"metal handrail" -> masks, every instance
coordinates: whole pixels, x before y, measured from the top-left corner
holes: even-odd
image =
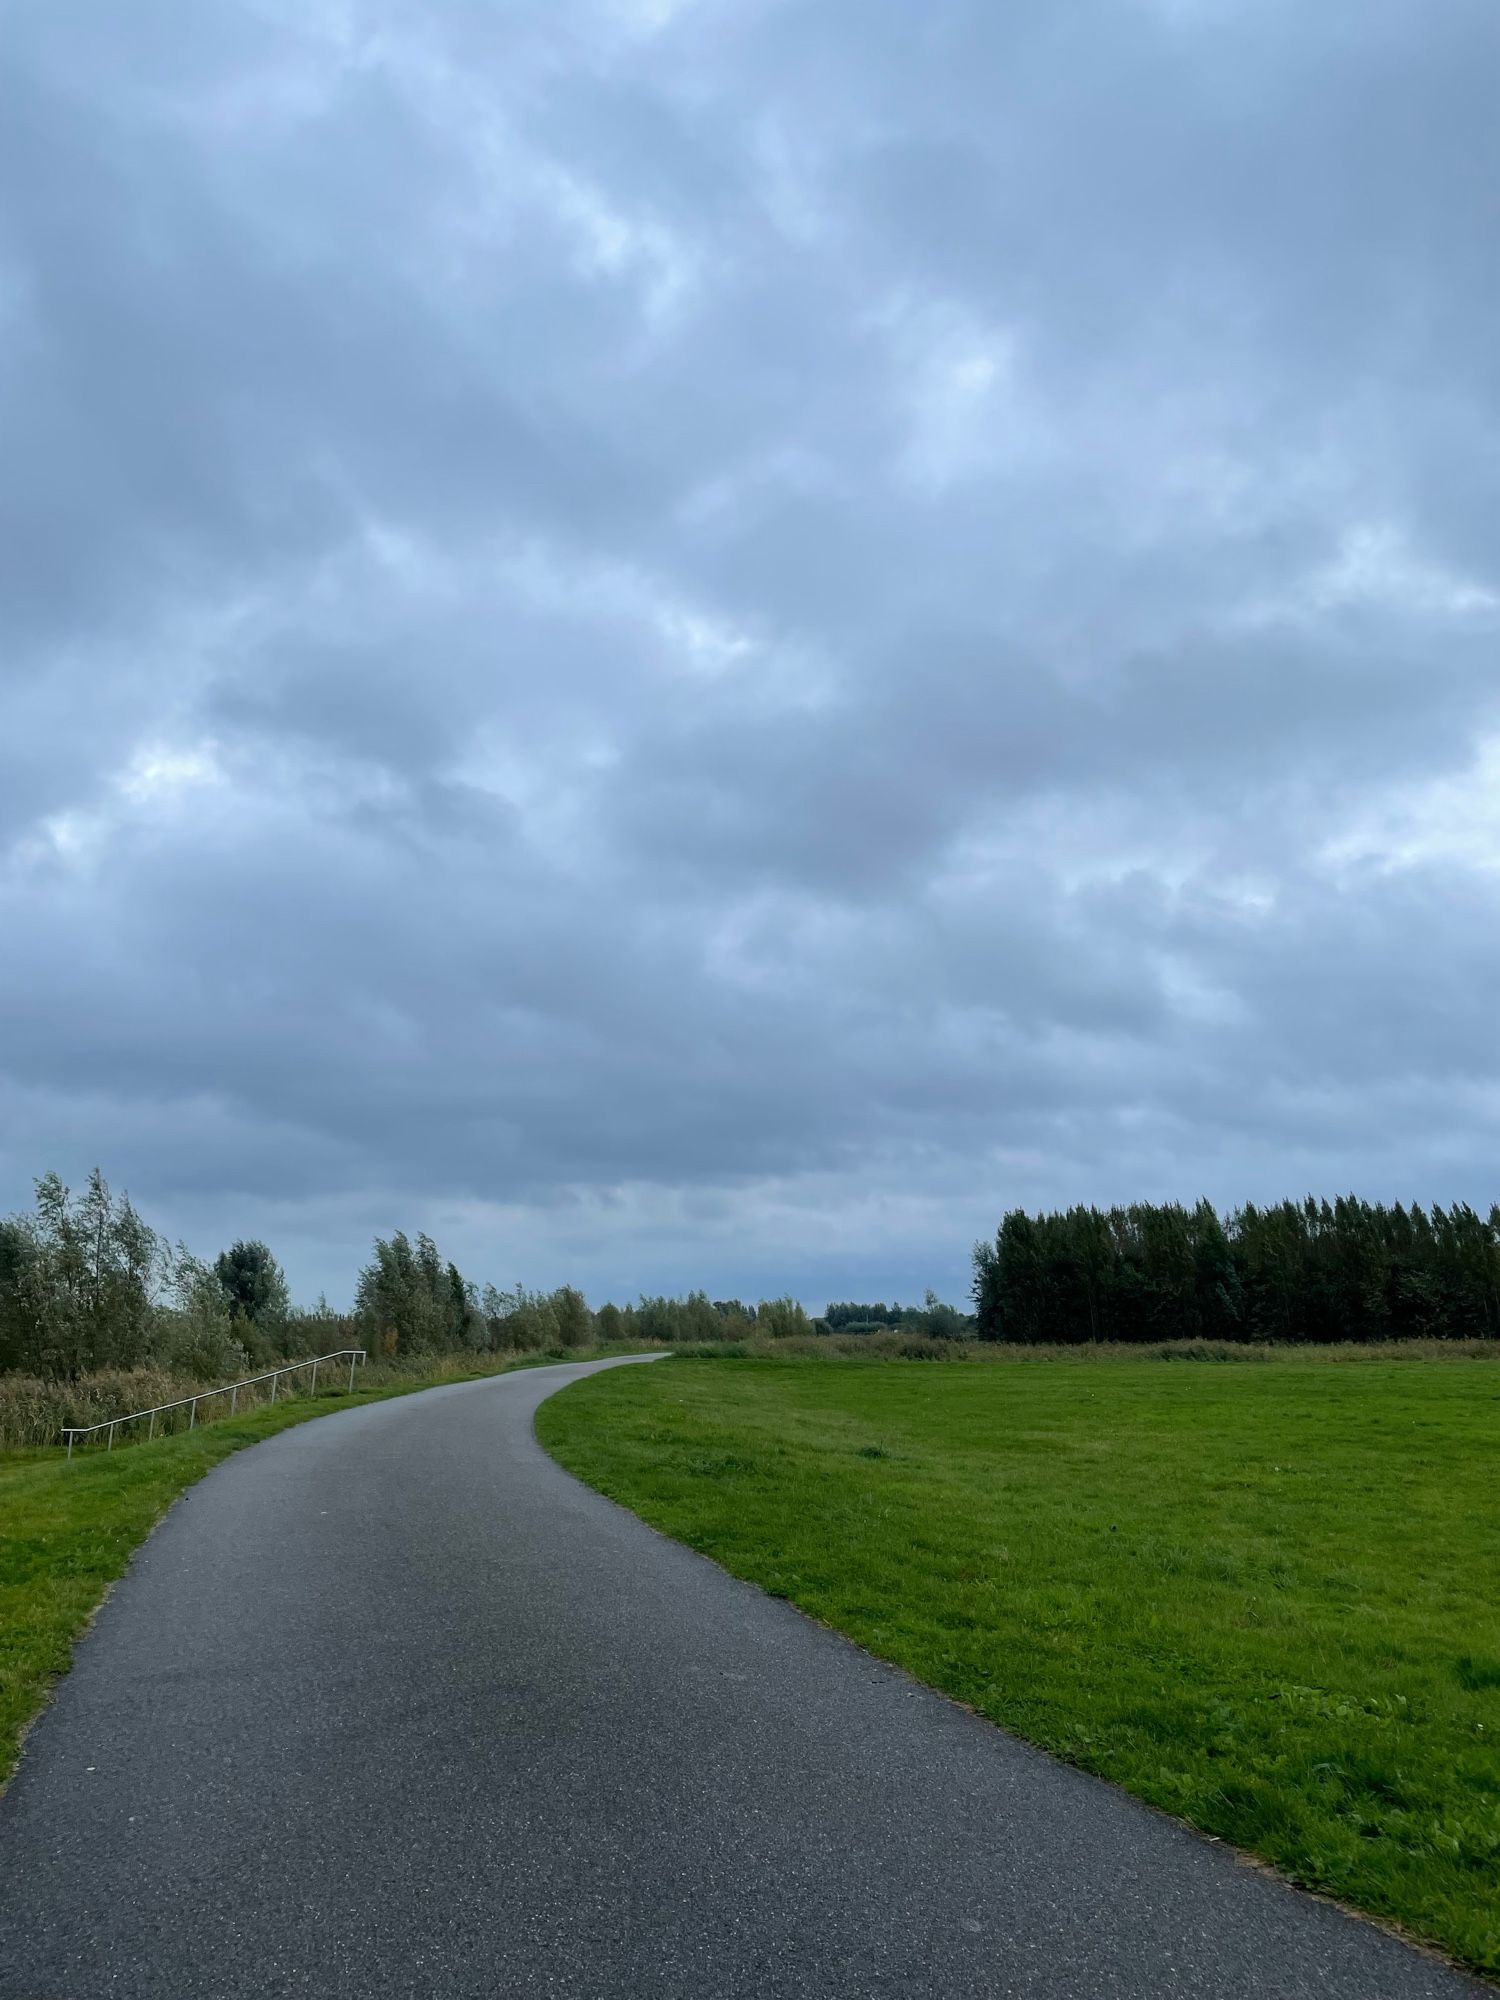
[[[355,1366],[367,1359],[367,1350],[339,1350],[332,1353],[288,1364],[243,1380],[89,1426],[61,1427],[61,1434],[67,1438],[67,1456],[71,1458],[75,1439],[104,1430],[109,1432],[107,1449],[112,1449],[118,1427],[149,1416],[148,1443],[154,1436],[156,1417],[166,1411],[191,1405],[190,1429],[195,1427],[197,1406],[203,1400],[228,1394],[231,1398],[229,1414],[234,1415],[240,1390],[268,1380],[272,1382],[271,1403],[276,1400],[276,1384],[279,1377],[310,1367],[313,1371],[310,1392],[315,1394],[318,1368],[321,1363],[347,1359],[349,1363],[349,1392],[353,1391]]]

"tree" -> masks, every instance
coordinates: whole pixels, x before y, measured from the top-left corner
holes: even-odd
[[[527,1352],[560,1346],[560,1332],[552,1298],[547,1295],[531,1292],[518,1283],[512,1291],[503,1291],[486,1285],[483,1295],[483,1309],[491,1330],[492,1343],[496,1346]]]
[[[291,1303],[284,1274],[268,1246],[259,1240],[239,1240],[217,1257],[214,1268],[231,1318],[246,1320],[262,1331],[285,1321]]]
[[[557,1326],[558,1343],[565,1348],[576,1348],[590,1345],[594,1332],[594,1320],[583,1294],[574,1287],[565,1286],[553,1293],[551,1302]]]
[[[963,1315],[954,1307],[940,1300],[930,1286],[925,1292],[922,1318],[927,1333],[934,1338],[962,1339],[969,1333],[969,1326]]]
[[[757,1307],[756,1324],[758,1333],[767,1338],[776,1339],[812,1335],[812,1326],[807,1314],[799,1302],[788,1296],[773,1300],[760,1302]]]
[[[458,1348],[481,1351],[492,1345],[487,1315],[481,1310],[473,1285],[465,1279],[451,1260],[446,1266],[445,1279],[447,1326],[449,1344]]]
[[[159,1312],[156,1346],[159,1357],[176,1371],[202,1381],[224,1381],[242,1374],[247,1364],[247,1351],[236,1335],[255,1323],[246,1312],[235,1313],[224,1288],[221,1271],[198,1260],[180,1243],[170,1259],[169,1280],[174,1306]]]
[[[1242,1337],[1244,1306],[1243,1291],[1228,1234],[1211,1204],[1201,1200],[1192,1214],[1196,1310],[1199,1331],[1207,1338],[1232,1339]]]
[[[1003,1219],[992,1251],[987,1245],[976,1257],[975,1297],[979,1336],[983,1339],[1028,1342],[1041,1338],[1045,1285],[1041,1239],[1042,1224],[1020,1211],[1010,1211]]]
[[[364,1332],[366,1346],[375,1352],[390,1355],[420,1351],[432,1346],[433,1300],[405,1233],[398,1230],[391,1239],[374,1239],[372,1260],[360,1271],[356,1294],[356,1316]]]
[[[415,1257],[416,1276],[422,1292],[433,1305],[441,1303],[444,1281],[443,1262],[434,1242],[424,1231],[418,1234]]]
[[[133,1367],[145,1356],[151,1344],[156,1288],[166,1268],[165,1247],[124,1196],[116,1200],[97,1167],[82,1194],[75,1196],[56,1174],[44,1174],[36,1183],[36,1211],[11,1222],[7,1260],[13,1294],[6,1312],[21,1365],[41,1374],[75,1379],[91,1367]]]
[[[21,1217],[0,1219],[0,1371],[20,1369],[28,1364],[31,1346],[31,1327],[23,1302],[26,1271],[35,1252],[31,1236]]]

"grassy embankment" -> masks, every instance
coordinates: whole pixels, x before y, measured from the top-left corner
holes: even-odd
[[[58,1447],[0,1450],[0,1786],[12,1771],[22,1732],[69,1661],[74,1642],[133,1552],[173,1501],[224,1456],[288,1427],[342,1408],[521,1366],[596,1358],[602,1350],[505,1357],[504,1362],[476,1365],[472,1357],[440,1358],[405,1365],[373,1364],[366,1385],[351,1395],[333,1390],[259,1406],[155,1441],[80,1449],[70,1463]]]
[[[982,1367],[728,1359],[613,1372],[573,1387],[541,1409],[538,1433],[562,1463],[651,1522],[1011,1729],[1275,1865],[1295,1879],[1411,1929],[1477,1969],[1500,1972],[1500,1372],[1493,1360],[1328,1362],[1292,1350],[1283,1366],[1171,1365],[1140,1359]]]

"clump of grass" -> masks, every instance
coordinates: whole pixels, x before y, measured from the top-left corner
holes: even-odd
[[[1443,1344],[1440,1354],[1271,1351],[1275,1367],[1172,1367],[1138,1349],[1090,1372],[1076,1350],[1018,1367],[812,1366],[802,1357],[612,1371],[544,1404],[537,1431],[564,1464],[653,1523],[1002,1724],[1275,1865],[1297,1880],[1413,1929],[1479,1969],[1500,1973],[1500,1491],[1494,1475],[1500,1372]]]

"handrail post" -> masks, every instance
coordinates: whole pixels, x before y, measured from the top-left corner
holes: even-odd
[[[314,1359],[312,1363],[311,1385],[309,1392],[310,1396],[315,1396],[317,1380],[318,1360]]]
[[[271,1373],[271,1389],[269,1398],[269,1402],[274,1405],[276,1397],[278,1377],[279,1371],[272,1370]]]
[[[353,1393],[355,1365],[355,1352],[351,1351],[350,1357],[349,1380],[349,1394]]]
[[[198,1400],[196,1396],[191,1399],[190,1408],[190,1430],[195,1428],[196,1420],[196,1412]]]
[[[111,1422],[109,1430],[107,1449],[112,1450],[115,1438],[116,1424],[117,1420]]]
[[[232,1417],[235,1413],[237,1402],[237,1390],[238,1384],[231,1387],[231,1396],[230,1413]]]
[[[148,1430],[148,1443],[154,1439],[155,1417],[158,1412],[154,1409],[150,1413],[150,1424]]]
[[[74,1437],[74,1432],[70,1429],[67,1434],[67,1457],[71,1459],[73,1449]]]

